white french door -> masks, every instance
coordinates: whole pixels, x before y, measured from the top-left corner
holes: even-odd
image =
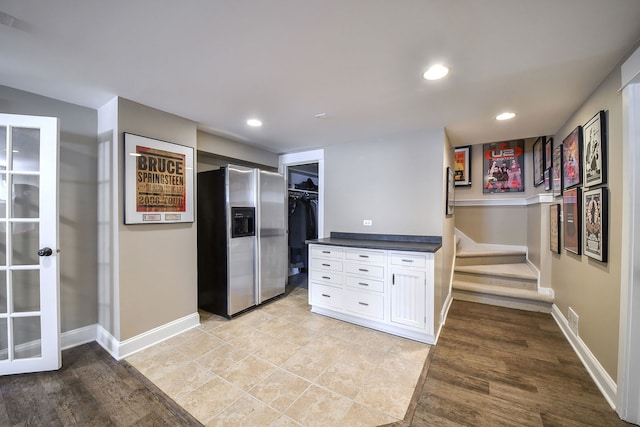
[[[2,375],[59,369],[61,365],[59,308],[58,238],[58,204],[57,200],[59,123],[57,118],[0,114],[0,371]]]

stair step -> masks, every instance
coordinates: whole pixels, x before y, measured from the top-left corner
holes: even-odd
[[[456,280],[453,284],[453,297],[457,299],[494,305],[533,311],[550,312],[554,298],[548,295],[541,294],[534,290],[519,289],[461,281]]]
[[[477,283],[481,284],[531,290],[537,290],[537,275],[527,263],[519,263],[517,264],[507,264],[460,266],[456,265],[454,272],[454,280]]]
[[[518,263],[522,263],[526,261],[526,251],[498,250],[492,250],[490,251],[462,251],[456,254],[456,265],[477,265]]]

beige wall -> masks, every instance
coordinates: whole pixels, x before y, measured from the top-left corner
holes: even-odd
[[[455,211],[455,222],[457,228],[477,243],[524,246],[527,244],[527,206],[456,206]]]
[[[563,249],[561,255],[552,256],[552,281],[555,294],[555,302],[566,318],[569,306],[579,315],[579,335],[610,376],[615,380],[617,375],[618,337],[619,324],[622,233],[621,224],[623,176],[622,163],[622,103],[621,94],[617,91],[620,87],[620,68],[616,67],[592,95],[565,124],[554,137],[558,144],[578,125],[583,125],[600,110],[607,110],[608,148],[609,228],[609,261],[605,263],[598,262],[584,255],[576,255],[569,253]]]
[[[65,332],[95,324],[97,320],[97,246],[95,237],[97,232],[97,199],[96,195],[97,163],[97,139],[96,135],[97,113],[93,110],[0,85],[0,111],[13,114],[36,115],[58,117],[60,122],[59,185],[59,205],[60,223],[59,227],[60,269],[60,291],[61,331]]]
[[[457,212],[454,208],[454,215],[448,216],[442,215],[442,248],[438,252],[435,259],[436,263],[434,306],[434,324],[436,328],[436,333],[439,326],[441,312],[446,298],[449,294],[453,265],[455,240],[454,231]],[[443,176],[442,199],[443,207],[446,203],[447,180],[446,179],[447,167],[453,168],[454,164],[453,149],[446,134],[443,143]]]
[[[254,147],[219,136],[198,130],[197,133],[197,150],[204,152],[209,153],[232,160],[237,159],[258,165],[265,165],[274,168],[278,168],[278,155],[271,152]],[[203,171],[208,169],[204,164]]]
[[[428,235],[441,236],[443,209],[442,192],[444,175],[442,163],[444,132],[441,128],[367,141],[325,146],[325,236],[334,231],[345,232]],[[363,226],[363,219],[372,219],[373,226]]]

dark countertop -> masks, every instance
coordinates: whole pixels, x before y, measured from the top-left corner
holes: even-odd
[[[440,249],[442,245],[440,236],[393,235],[372,234],[360,233],[353,233],[331,232],[330,237],[326,238],[305,241],[309,244],[314,244],[373,249],[424,252],[433,253]]]

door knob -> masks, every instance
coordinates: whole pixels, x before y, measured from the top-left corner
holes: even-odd
[[[44,247],[44,248],[39,249],[37,253],[39,257],[40,256],[51,256],[53,253],[52,249],[48,247]]]

